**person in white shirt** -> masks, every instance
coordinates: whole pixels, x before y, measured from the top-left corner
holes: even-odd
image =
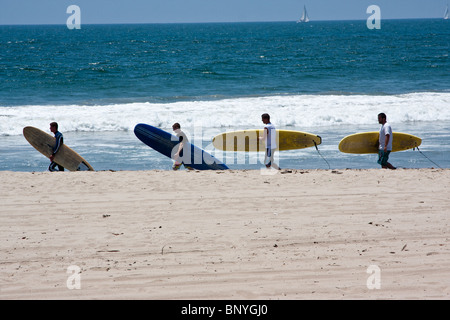
[[[379,125],[380,123],[382,125],[379,134],[379,151],[378,149],[379,157],[377,163],[381,165],[382,168],[397,169],[393,165],[388,162],[390,152],[392,151],[392,146],[393,138],[392,129],[389,123],[387,123],[387,117],[385,113],[380,113],[378,116]]]
[[[172,127],[173,131],[175,132],[179,142],[177,150],[172,159],[176,161],[175,162],[172,168],[172,169],[176,171],[180,168],[182,164],[184,165],[186,169],[191,170],[193,169],[191,167],[186,165],[183,161],[183,149],[184,147],[189,141],[186,135],[181,129],[181,127],[179,123],[174,123]]]
[[[260,139],[265,141],[266,149],[265,158],[264,162],[267,168],[273,167],[278,170],[280,170],[279,166],[274,162],[274,153],[277,148],[276,129],[274,125],[270,121],[270,115],[266,113],[261,115],[264,125],[265,123],[264,130],[264,135]]]

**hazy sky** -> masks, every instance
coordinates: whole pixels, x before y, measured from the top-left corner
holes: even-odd
[[[450,0],[302,0],[0,0],[0,24],[65,24],[68,17],[66,10],[69,5],[78,5],[81,10],[81,24],[114,23],[166,23],[189,22],[231,22],[264,21],[296,21],[300,16],[305,4],[311,20],[364,20],[371,16],[365,12],[369,5],[378,5],[381,10],[381,19],[432,18],[440,18],[444,16],[445,7]]]

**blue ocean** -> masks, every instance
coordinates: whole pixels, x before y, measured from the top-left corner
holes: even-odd
[[[312,21],[308,23],[282,22],[116,25],[82,25],[80,29],[69,30],[65,25],[0,26],[0,170],[17,171],[46,171],[50,161],[28,144],[21,133],[25,126],[34,126],[49,132],[49,122],[58,122],[66,144],[80,154],[97,170],[171,170],[172,161],[143,144],[134,134],[133,129],[137,123],[146,123],[170,132],[173,122],[179,122],[191,141],[222,160],[232,169],[258,169],[262,167],[262,154],[217,153],[210,140],[216,135],[227,131],[262,128],[261,113],[269,113],[273,124],[279,129],[299,130],[320,135],[323,143],[315,148],[279,152],[278,161],[281,168],[310,169],[378,168],[376,155],[343,154],[337,149],[340,139],[353,133],[379,130],[377,114],[384,111],[394,131],[409,133],[422,138],[420,149],[391,153],[390,162],[400,168],[450,167],[450,21],[441,19],[419,20],[382,20],[381,29],[368,29],[365,21]]]

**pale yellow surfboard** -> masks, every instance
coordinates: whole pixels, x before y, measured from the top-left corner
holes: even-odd
[[[213,144],[215,148],[225,151],[239,151],[254,152],[265,151],[265,142],[258,138],[263,135],[263,129],[253,129],[251,130],[244,130],[228,132],[217,135],[213,139]],[[277,146],[280,151],[306,148],[321,144],[322,140],[321,137],[316,135],[305,132],[290,130],[276,130],[277,136]]]
[[[379,134],[378,130],[373,132],[368,132],[358,133],[347,136],[340,141],[339,146],[339,150],[344,153],[364,154],[373,153],[378,153],[378,148]],[[420,146],[422,141],[419,137],[409,134],[397,132],[393,132],[392,152],[402,151],[414,148]]]
[[[53,151],[53,147],[56,143],[56,139],[49,134],[35,127],[28,126],[23,129],[23,134],[25,138],[35,149],[48,158],[52,155]],[[55,156],[54,161],[65,168],[70,171],[94,171],[91,165],[83,158],[77,153],[66,145],[64,143],[58,151]]]

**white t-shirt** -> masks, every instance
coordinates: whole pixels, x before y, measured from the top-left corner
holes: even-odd
[[[188,143],[189,141],[186,135],[182,130],[178,129],[175,133],[176,133],[176,137],[178,137],[178,141],[181,142],[179,143],[184,142],[186,145],[187,141]]]
[[[265,130],[266,128],[268,129],[267,136],[265,143],[266,143],[266,148],[271,149],[275,149],[277,148],[276,135],[276,129],[274,125],[270,123],[269,123],[264,126]]]
[[[390,135],[387,147],[387,151],[392,151],[392,145],[393,137],[391,125],[386,122],[381,128],[379,134],[379,149],[382,150],[384,149],[385,143],[385,137],[388,133]]]

